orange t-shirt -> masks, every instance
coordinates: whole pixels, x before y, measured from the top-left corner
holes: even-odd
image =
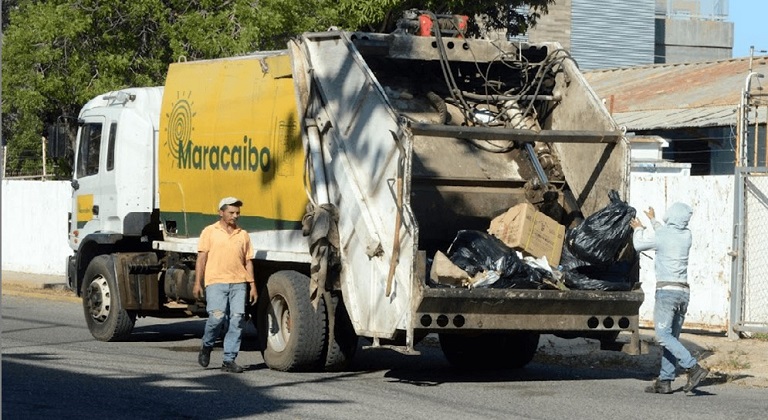
[[[208,226],[202,231],[198,244],[198,252],[208,252],[204,276],[205,286],[217,283],[242,283],[251,278],[245,267],[246,261],[254,256],[254,251],[248,233],[238,227],[230,234],[217,222]]]

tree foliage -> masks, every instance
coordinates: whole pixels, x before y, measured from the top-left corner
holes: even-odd
[[[333,27],[349,30],[391,31],[404,11],[409,9],[430,10],[436,13],[457,13],[483,17],[488,28],[503,28],[509,25],[522,32],[555,0],[514,0],[502,1],[480,0],[419,1],[409,0],[66,0],[17,0],[3,3],[3,48],[2,52],[3,136],[8,142],[8,168],[12,174],[40,173],[41,164],[41,139],[49,126],[62,116],[71,121],[85,102],[101,93],[127,87],[163,85],[168,63],[183,58],[191,60],[240,55],[251,51],[284,48],[287,40],[305,31],[321,31]],[[521,14],[515,7],[526,5],[531,8]]]

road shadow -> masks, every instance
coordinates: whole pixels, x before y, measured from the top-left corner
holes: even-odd
[[[532,362],[520,369],[472,370],[471,371],[456,369],[447,362],[436,340],[425,340],[415,346],[420,355],[406,355],[387,349],[361,348],[371,343],[363,338],[359,340],[357,352],[350,366],[338,374],[355,374],[371,372],[384,372],[384,376],[392,382],[399,382],[416,386],[434,386],[444,383],[467,382],[524,382],[633,379],[650,382],[658,373],[661,349],[651,340],[648,354],[632,356],[616,351],[599,350],[599,343],[566,342],[552,343],[542,338],[539,351]],[[173,351],[192,353],[198,352],[206,320],[201,319],[137,326],[130,338],[131,342],[166,343],[180,344],[162,347]],[[246,325],[241,346],[241,352],[261,352],[256,330],[250,320]],[[712,372],[703,385],[716,385],[740,379],[748,376],[725,375]],[[712,355],[712,350],[683,339],[684,344],[701,360]],[[249,370],[269,369],[263,362],[247,366]],[[221,349],[223,340],[219,339],[214,347]],[[215,366],[209,369],[219,369]],[[684,375],[682,369],[679,374]]]
[[[141,325],[141,320],[137,320],[137,324],[134,328],[130,336],[128,341],[133,342],[165,342],[182,341],[196,338],[200,339],[203,333],[206,319],[195,319],[197,320],[176,321],[172,323],[162,324]]]
[[[414,356],[401,354],[390,350],[378,349],[368,349],[358,352],[349,370],[353,372],[384,371],[384,376],[392,382],[399,382],[417,386],[435,386],[445,383],[466,382],[470,383],[493,382],[527,382],[550,381],[603,380],[631,378],[641,380],[650,380],[654,376],[651,372],[633,367],[624,367],[618,366],[614,368],[571,366],[555,363],[547,359],[533,361],[523,368],[517,369],[473,370],[463,370],[452,367],[445,358],[439,346],[431,345],[417,345],[416,349],[422,354]]]
[[[183,386],[168,386],[169,381],[175,381],[173,375],[163,374],[106,374],[114,371],[108,367],[100,374],[80,373],[71,369],[63,371],[61,366],[54,364],[49,367],[40,366],[40,360],[58,359],[58,355],[34,354],[4,354],[2,361],[2,419],[41,418],[85,418],[134,419],[144,418],[213,419],[251,418],[260,415],[268,415],[294,409],[297,404],[345,404],[345,401],[333,400],[308,401],[274,398],[268,387],[252,387],[239,376],[230,374],[185,377]]]
[[[165,342],[176,342],[202,338],[204,331],[206,322],[206,318],[199,318],[179,321],[141,325],[141,320],[137,320],[137,324],[134,328],[128,340],[128,341],[133,342],[160,343]],[[244,327],[241,347],[241,351],[260,351],[257,338],[257,332],[251,321],[247,320]],[[225,329],[221,332],[221,336],[217,341],[216,346],[220,346],[226,331]],[[199,347],[199,343],[197,343],[196,352]]]

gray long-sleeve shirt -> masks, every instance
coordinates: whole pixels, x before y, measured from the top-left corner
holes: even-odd
[[[633,245],[637,251],[656,249],[655,263],[655,272],[657,281],[687,283],[687,270],[690,250],[692,243],[691,231],[687,227],[692,214],[692,209],[688,205],[678,202],[671,205],[664,216],[664,225],[655,219],[651,220],[655,233],[651,235],[646,234],[646,228],[636,228],[633,234]]]

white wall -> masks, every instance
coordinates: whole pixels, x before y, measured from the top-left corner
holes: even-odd
[[[630,204],[637,209],[639,217],[648,225],[643,212],[649,205],[655,208],[658,217],[662,218],[669,205],[678,200],[692,206],[694,214],[690,224],[694,240],[690,258],[689,273],[692,294],[685,327],[722,331],[727,331],[731,275],[731,258],[728,254],[732,246],[733,230],[733,198],[734,176],[710,176],[704,177],[672,176],[644,173],[633,173],[630,183]],[[65,258],[71,254],[67,238],[67,215],[70,210],[71,188],[68,181],[33,181],[3,180],[2,185],[2,270],[61,275],[65,274]],[[641,323],[649,327],[652,323],[655,283],[652,259],[642,254],[640,278],[646,297],[640,311]],[[644,253],[652,258],[653,251]]]
[[[727,330],[728,321],[732,258],[728,254],[731,250],[733,238],[733,206],[734,176],[709,176],[705,177],[667,176],[633,173],[630,183],[630,205],[637,209],[638,215],[645,225],[650,226],[644,213],[649,206],[653,207],[659,220],[663,220],[666,209],[677,200],[693,207],[693,215],[689,226],[694,239],[689,262],[689,282],[691,286],[691,299],[685,324],[687,328],[721,331]],[[641,272],[640,277],[646,300],[640,308],[641,323],[648,326],[652,325],[655,285],[653,251],[640,255]]]
[[[68,215],[71,204],[71,187],[69,181],[46,181],[2,180],[2,270],[41,274],[66,275],[65,257],[73,254],[68,244]]]

